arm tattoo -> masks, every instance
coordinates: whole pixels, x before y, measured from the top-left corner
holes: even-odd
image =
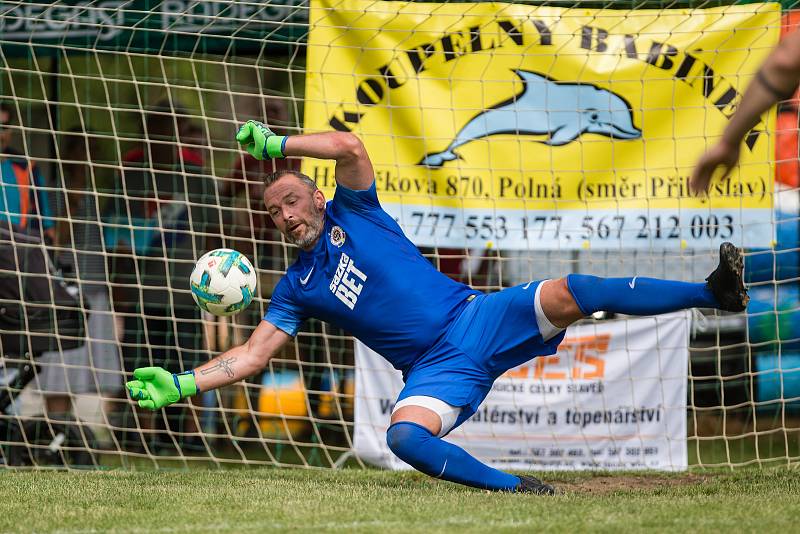
[[[203,369],[199,372],[203,375],[209,374],[217,370],[222,370],[226,373],[228,377],[234,377],[235,373],[232,367],[232,363],[236,361],[236,357],[232,357],[227,359],[221,359],[214,365],[205,369]]]

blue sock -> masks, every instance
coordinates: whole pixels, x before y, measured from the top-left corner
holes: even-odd
[[[567,278],[567,285],[580,310],[587,316],[598,311],[602,311],[634,315],[655,315],[695,307],[719,308],[719,303],[705,283],[693,283],[640,277],[628,278],[603,278],[580,274],[569,274]]]
[[[416,469],[430,476],[473,487],[492,490],[514,491],[520,481],[518,477],[492,468],[480,462],[462,449],[437,437],[420,425],[410,422],[399,422],[390,426],[387,432],[387,443],[395,455]]]

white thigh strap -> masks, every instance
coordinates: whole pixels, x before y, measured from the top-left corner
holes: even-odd
[[[406,406],[419,406],[430,410],[439,415],[441,422],[441,429],[436,437],[441,437],[447,434],[453,428],[461,411],[460,407],[453,406],[437,398],[426,396],[410,396],[396,403],[391,414],[393,414],[399,409]]]

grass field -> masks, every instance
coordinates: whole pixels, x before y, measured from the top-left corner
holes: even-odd
[[[678,474],[550,474],[544,477],[558,486],[560,494],[554,497],[487,493],[429,479],[414,473],[395,473],[367,470],[322,471],[261,469],[255,470],[168,472],[0,472],[0,532],[262,532],[284,529],[305,531],[420,532],[443,531],[607,531],[790,532],[797,531],[797,517],[800,510],[800,470],[783,468],[763,470],[747,469],[731,472],[693,472]]]

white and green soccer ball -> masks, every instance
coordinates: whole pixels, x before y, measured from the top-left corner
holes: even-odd
[[[199,307],[204,310],[218,316],[230,316],[243,310],[252,302],[256,288],[257,280],[255,271],[248,258],[235,250],[222,248],[210,251],[203,255],[197,262],[190,278],[190,284],[193,297]]]

